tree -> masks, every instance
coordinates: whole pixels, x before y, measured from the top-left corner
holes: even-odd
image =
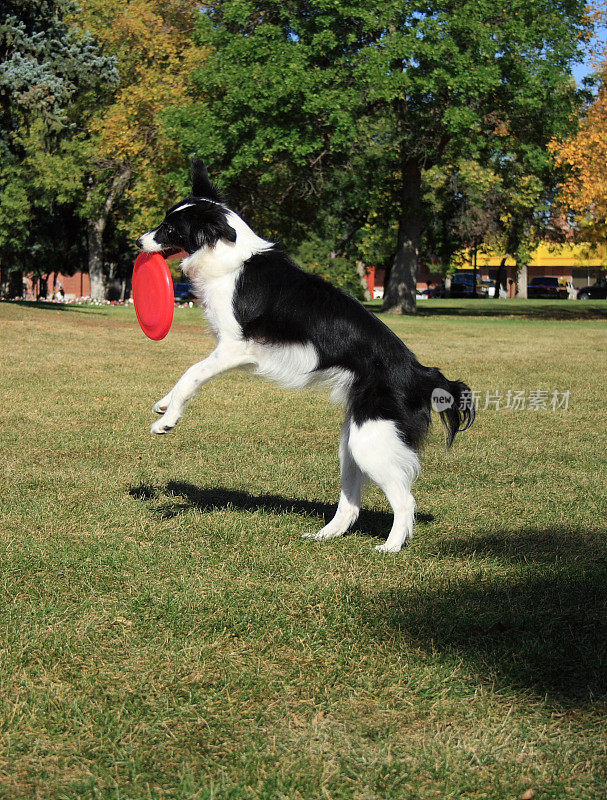
[[[373,223],[371,201],[380,189],[387,195],[397,227],[391,274],[386,290],[384,310],[414,311],[418,257],[430,219],[424,196],[424,179],[429,168],[450,166],[460,158],[476,160],[483,165],[518,157],[542,170],[539,153],[553,133],[566,127],[579,100],[569,69],[591,27],[582,0],[512,0],[472,0],[421,2],[417,0],[385,0],[371,3],[318,0],[224,0],[206,7],[197,24],[198,42],[211,50],[204,70],[193,76],[200,92],[198,105],[180,110],[172,119],[185,147],[208,159],[245,210],[249,208],[266,234],[284,231],[288,240],[300,241],[338,206],[351,205],[349,216],[361,230]],[[346,198],[330,194],[340,183],[352,189]],[[390,230],[390,220],[378,216],[376,221]]]
[[[185,102],[189,73],[203,61],[204,54],[192,41],[194,18],[199,6],[194,0],[177,0],[168,3],[164,0],[81,0],[72,20],[76,25],[92,32],[116,59],[120,74],[120,83],[110,97],[95,108],[87,123],[89,137],[84,161],[86,165],[85,194],[81,212],[87,223],[88,264],[93,298],[103,298],[120,273],[120,267],[129,270],[134,241],[172,201],[176,186],[185,187],[187,168],[186,159],[177,143],[167,134],[161,115],[167,108]],[[110,228],[113,235],[113,243],[107,233]]]
[[[29,125],[29,131],[21,133],[18,138],[24,155],[20,162],[5,168],[10,180],[0,199],[0,251],[3,263],[7,264],[12,272],[27,272],[36,279],[48,277],[53,271],[71,274],[79,269],[86,258],[85,242],[75,200],[80,190],[80,170],[74,167],[71,158],[72,141],[64,130],[59,136],[49,136],[43,120],[39,119]],[[12,296],[21,294],[21,275],[15,274]]]
[[[83,93],[100,87],[104,82],[111,83],[117,78],[114,59],[102,55],[92,35],[69,28],[64,17],[74,9],[74,4],[68,0],[4,0],[0,25],[0,143],[3,159],[9,154],[15,154],[15,135],[32,120],[42,120],[48,130],[59,132],[71,125],[70,109]]]
[[[565,141],[557,139],[550,144],[555,156],[557,164],[567,170],[567,174],[561,185],[560,199],[563,206],[573,214],[578,228],[580,238],[592,244],[604,243],[607,239],[607,57],[599,67],[600,84],[598,95],[587,111],[581,122],[579,130],[575,136]]]
[[[493,169],[484,167],[475,161],[460,158],[455,164],[446,168],[436,167],[427,170],[424,179],[424,203],[429,211],[430,224],[426,231],[425,248],[435,254],[443,268],[453,266],[464,251],[472,250],[474,254],[473,260],[476,279],[476,254],[481,245],[495,242],[499,234],[499,227],[502,210],[502,179]],[[474,292],[476,296],[476,281]]]
[[[73,186],[73,175],[67,176],[65,165],[59,165],[62,148],[77,132],[77,122],[85,99],[117,79],[115,61],[102,53],[91,35],[71,29],[66,22],[66,16],[74,6],[66,0],[31,0],[26,3],[9,0],[3,3],[4,14],[0,23],[0,263],[2,270],[1,288],[6,292],[8,272],[25,269],[35,272],[57,268],[61,259],[61,269],[69,270],[71,258],[79,246],[78,227],[75,223],[74,198],[66,196],[64,179]],[[56,169],[51,193],[41,191],[43,181],[36,167],[50,160]],[[21,291],[21,279],[18,275],[18,290]]]

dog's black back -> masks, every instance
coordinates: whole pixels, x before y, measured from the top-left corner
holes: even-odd
[[[268,344],[312,344],[318,357],[317,370],[345,369],[354,375],[347,403],[354,422],[361,424],[368,419],[394,419],[407,445],[415,449],[419,448],[429,427],[432,391],[439,387],[453,394],[455,407],[464,406],[462,415],[442,417],[447,426],[449,445],[456,432],[472,424],[474,409],[461,401],[468,389],[463,383],[447,381],[438,369],[423,367],[402,341],[381,321],[354,298],[326,281],[299,268],[279,246],[254,255],[245,262],[236,284],[233,300],[234,314],[245,338]]]

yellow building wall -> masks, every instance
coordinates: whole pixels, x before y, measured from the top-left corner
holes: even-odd
[[[528,281],[537,276],[545,276],[561,277],[571,281],[576,288],[593,283],[602,271],[607,270],[607,242],[591,251],[586,245],[541,243],[534,251],[528,267]],[[477,255],[477,268],[481,279],[494,278],[503,258],[503,253],[478,250]],[[432,271],[432,263],[421,263],[416,286],[420,289],[443,282],[442,273]],[[510,257],[506,261],[506,278],[509,294],[513,295],[516,290],[515,284],[518,278],[514,260]],[[460,253],[458,270],[471,270],[473,266],[473,251]]]
[[[601,246],[594,251],[590,251],[586,245],[562,244],[549,244],[543,243],[537,247],[532,256],[529,267],[566,267],[582,269],[589,268],[593,270],[607,268],[607,243]],[[479,251],[477,255],[477,265],[481,267],[498,268],[502,260],[503,254],[490,252],[486,253]],[[465,260],[467,261],[465,268],[472,268],[472,253],[470,252]],[[510,258],[506,261],[506,266],[514,266],[514,260]]]

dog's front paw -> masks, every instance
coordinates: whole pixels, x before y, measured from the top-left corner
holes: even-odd
[[[160,435],[165,434],[169,432],[175,428],[176,422],[172,424],[168,421],[166,421],[163,417],[152,424],[150,431],[153,434]]]

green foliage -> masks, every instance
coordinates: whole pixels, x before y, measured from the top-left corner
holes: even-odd
[[[6,248],[11,244],[18,247],[23,244],[23,239],[30,213],[30,204],[28,194],[22,181],[9,180],[7,174],[0,174],[4,189],[0,194],[0,251]]]
[[[211,52],[203,68],[193,75],[198,92],[198,102],[173,111],[166,120],[187,151],[206,157],[237,204],[263,232],[295,247],[314,231],[327,240],[326,216],[354,224],[359,232],[349,243],[354,255],[371,263],[385,262],[396,245],[394,229],[408,214],[403,192],[404,162],[413,160],[423,173],[436,168],[438,173],[424,181],[426,195],[434,195],[423,209],[421,247],[433,252],[440,238],[443,252],[453,251],[455,231],[462,240],[486,232],[509,240],[512,253],[534,230],[533,220],[555,181],[546,143],[556,132],[570,129],[580,98],[569,71],[591,29],[582,0],[555,4],[546,0],[503,2],[496,0],[421,3],[415,0],[364,3],[319,1],[297,2],[226,0],[206,8],[198,19],[197,40]],[[440,173],[448,185],[455,177],[466,185],[465,193],[440,190],[447,205],[438,203],[436,180]],[[461,170],[464,162],[479,175],[488,175],[495,184],[486,195]],[[495,200],[500,192],[508,192],[508,211],[502,219],[494,212]],[[465,208],[478,210],[474,220],[463,220]],[[333,230],[334,246],[349,232]],[[491,195],[491,214],[484,204]]]
[[[117,80],[116,59],[103,55],[92,36],[69,26],[64,18],[74,7],[65,0],[33,0],[27,3],[13,2],[4,3],[5,14],[0,23],[0,255],[3,273],[15,269],[26,269],[38,275],[60,268],[67,272],[82,264],[84,244],[81,228],[76,215],[77,203],[83,199],[87,152],[80,116]]]
[[[503,183],[501,178],[491,167],[483,167],[478,161],[462,158],[451,164],[432,167],[426,171],[424,178],[424,200],[429,211],[429,224],[426,234],[426,248],[435,254],[444,271],[454,265],[462,250],[477,246],[481,243],[494,244],[497,238],[503,199]]]
[[[346,81],[348,50],[354,54],[356,42],[344,32],[348,25],[330,8],[325,20],[309,21],[290,4],[227,2],[208,10],[198,19],[198,42],[211,50],[205,65],[193,77],[201,102],[178,110],[168,116],[169,124],[187,152],[196,151],[212,164],[233,201],[266,236],[283,240],[288,247],[295,247],[313,231],[326,227],[323,217],[339,208],[342,230],[335,233],[334,246],[365,209],[359,198],[368,191],[356,169],[352,144],[358,135],[358,125],[351,111],[358,103],[359,90],[350,76]]]
[[[302,242],[295,254],[296,259],[303,268],[330,281],[359,299],[365,299],[364,290],[360,274],[357,270],[355,261],[350,257],[330,253],[331,243],[321,239],[317,236],[313,235]]]
[[[11,134],[26,124],[28,118],[42,119],[49,131],[60,132],[74,120],[74,107],[80,97],[90,90],[102,91],[103,84],[116,82],[118,76],[115,60],[102,54],[92,36],[69,27],[64,18],[75,6],[70,0],[4,0],[0,27],[0,134],[9,150]]]

